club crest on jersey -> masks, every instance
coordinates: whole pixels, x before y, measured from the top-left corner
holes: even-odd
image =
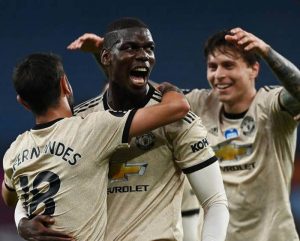
[[[246,136],[249,136],[254,132],[255,128],[255,122],[253,118],[254,117],[248,116],[246,116],[243,120],[241,124],[241,129],[242,133]]]
[[[150,133],[145,134],[141,136],[136,137],[135,142],[136,146],[141,149],[144,150],[148,150],[152,148],[154,146],[155,138],[154,134],[150,132]]]
[[[210,129],[209,132],[210,133],[215,136],[218,136],[218,127],[214,127]]]

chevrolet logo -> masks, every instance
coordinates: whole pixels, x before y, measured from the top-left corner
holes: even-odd
[[[246,156],[249,156],[252,152],[252,144],[246,145],[226,144],[224,145],[219,145],[214,147],[214,150],[216,154],[220,161],[226,161],[239,160]]]
[[[135,176],[139,175],[140,176],[144,175],[145,172],[148,164],[146,163],[118,163],[114,162],[116,163],[110,163],[109,172],[109,180],[110,178],[111,182],[120,181],[128,181],[128,177],[131,176]]]

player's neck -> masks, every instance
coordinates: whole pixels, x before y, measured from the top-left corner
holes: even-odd
[[[35,120],[36,124],[44,124],[53,121],[57,119],[63,118],[70,117],[73,115],[71,110],[69,107],[59,106],[61,107],[57,107],[49,108],[45,114],[35,116]]]
[[[145,100],[147,97],[147,93],[148,87],[147,89],[144,93],[140,93],[136,95],[132,93],[130,93],[122,88],[115,86],[110,85],[107,91],[107,98],[108,104],[111,109],[118,110],[128,110],[130,109],[143,107]]]
[[[236,101],[237,100],[230,102],[231,101],[225,102],[223,102],[224,111],[227,113],[232,114],[239,114],[244,112],[248,110],[249,109],[252,102],[255,97],[256,93],[256,91],[251,92],[253,93],[244,96],[242,100]]]

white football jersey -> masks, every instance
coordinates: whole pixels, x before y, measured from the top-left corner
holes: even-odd
[[[108,221],[105,239],[108,241],[118,240],[127,241],[177,240],[182,241],[181,205],[184,176],[183,172],[190,173],[201,169],[217,160],[213,151],[206,140],[207,132],[200,120],[194,113],[189,112],[185,118],[179,121],[153,131],[147,134],[132,139],[128,150],[117,150],[111,158],[109,176],[110,180],[107,192],[108,194]],[[75,114],[83,116],[91,112],[109,109],[107,102],[107,92],[102,95],[85,102],[78,106],[75,110]],[[161,101],[161,95],[151,85],[144,105],[152,105]]]
[[[195,89],[187,95],[192,110],[199,115],[208,131],[208,139],[218,157],[223,177],[229,205],[230,219],[226,241],[299,241],[291,211],[289,196],[296,144],[296,134],[297,122],[280,106],[279,99],[280,87],[264,87],[258,91],[247,113],[239,118],[226,118],[223,113],[221,104],[213,91]]]
[[[128,148],[128,136],[132,118],[135,111],[124,113],[119,112],[111,114],[108,110],[87,115],[87,118],[75,117],[60,119],[50,123],[38,125],[34,128],[20,135],[12,144],[4,156],[5,183],[8,188],[15,189],[29,217],[41,214],[52,215],[55,219],[55,224],[51,227],[56,230],[71,234],[79,241],[103,241],[107,218],[107,208],[106,204],[109,160],[110,155],[118,148]]]

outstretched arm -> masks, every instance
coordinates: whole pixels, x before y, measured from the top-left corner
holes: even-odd
[[[190,108],[189,104],[185,97],[182,93],[177,87],[165,82],[158,86],[158,88],[162,93],[163,97],[160,103],[142,108],[137,111],[133,118],[129,133],[130,137],[137,136],[157,128],[171,123],[179,120],[185,117],[188,112]]]
[[[285,89],[281,92],[280,97],[280,101],[283,106],[292,114],[298,114],[300,110],[300,70],[292,63],[273,49],[267,44],[265,42],[254,35],[239,28],[235,28],[231,30],[231,35],[226,35],[225,39],[235,43],[246,51],[254,51],[262,57],[270,67],[277,77]]]

